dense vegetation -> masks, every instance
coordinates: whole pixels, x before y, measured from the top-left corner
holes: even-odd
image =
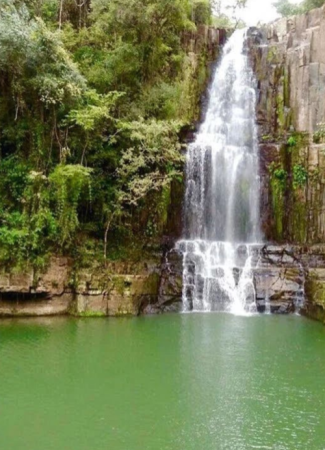
[[[236,16],[236,9],[245,5],[246,0],[232,0],[225,3],[219,0],[0,0],[0,264],[13,265],[29,263],[42,268],[51,253],[101,258],[115,256],[122,251],[122,242],[126,248],[153,241],[162,233],[169,201],[171,183],[181,182],[183,167],[181,140],[184,130],[198,118],[198,100],[207,80],[206,55],[202,54],[194,63],[184,39],[203,25],[229,26]],[[305,0],[299,5],[293,5],[286,0],[278,0],[277,9],[285,15],[320,6],[325,0]]]
[[[131,243],[137,235],[153,236],[159,232],[160,215],[165,215],[164,202],[168,201],[170,182],[181,179],[183,160],[179,138],[182,129],[193,121],[198,112],[198,95],[206,80],[204,59],[194,68],[182,42],[184,34],[195,31],[199,25],[211,23],[211,4],[206,0],[0,0],[0,262],[9,266],[29,262],[41,268],[50,253],[103,255],[115,249],[121,241]]]
[[[274,4],[279,14],[286,17],[293,15],[300,14],[307,12],[315,8],[321,7],[325,4],[325,0],[303,0],[299,3],[291,3],[290,0],[277,0]]]

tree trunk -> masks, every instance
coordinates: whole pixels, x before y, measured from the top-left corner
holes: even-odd
[[[63,6],[64,0],[60,0],[59,13],[59,29],[61,29],[62,25],[62,20],[63,10]]]

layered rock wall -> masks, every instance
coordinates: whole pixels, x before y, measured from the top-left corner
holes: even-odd
[[[92,267],[76,270],[73,266],[73,262],[65,258],[52,258],[46,273],[36,273],[31,269],[24,272],[11,272],[1,271],[0,276],[0,316],[45,316],[67,314],[78,316],[113,316],[138,315],[151,304],[157,303],[159,293],[161,266],[160,257],[155,260],[139,263],[132,263],[120,262],[110,263],[104,268],[95,263]]]
[[[257,117],[259,128],[261,179],[261,210],[263,230],[267,241],[279,244],[290,244],[295,260],[303,272],[306,301],[304,310],[307,315],[324,320],[325,294],[324,265],[325,219],[325,6],[300,16],[282,19],[260,29],[249,29],[249,50],[256,75],[258,96]],[[278,261],[280,269],[284,265]],[[289,272],[294,273],[289,266]],[[276,271],[274,266],[272,273]]]
[[[280,20],[261,29],[251,29],[249,43],[250,52],[257,79],[258,100],[257,117],[260,133],[260,144],[262,184],[262,220],[266,238],[270,241],[313,244],[325,242],[325,6],[300,16]]]

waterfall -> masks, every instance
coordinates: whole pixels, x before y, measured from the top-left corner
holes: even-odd
[[[255,80],[245,48],[246,30],[236,30],[225,46],[220,63],[215,72],[209,95],[209,101],[206,115],[193,143],[188,147],[186,169],[185,222],[184,239],[176,243],[183,256],[183,311],[229,311],[234,313],[243,314],[256,311],[255,294],[252,271],[258,261],[258,245],[260,241],[259,212],[259,172],[257,128],[255,118],[255,107],[256,101]]]

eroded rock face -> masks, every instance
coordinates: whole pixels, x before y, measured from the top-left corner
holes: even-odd
[[[215,28],[204,25],[199,25],[196,32],[187,32],[183,34],[182,38],[182,42],[183,46],[190,55],[199,55],[203,53],[201,52],[206,52],[209,60],[212,61],[216,59],[218,52],[220,48],[225,42],[227,38],[226,30],[220,29]]]
[[[148,305],[156,303],[158,298],[160,277],[160,259],[153,261],[149,261],[142,263],[127,263],[123,262],[111,263],[104,269],[102,268],[95,271],[91,269],[85,270],[81,270],[78,274],[78,282],[76,288],[76,299],[73,305],[73,312],[78,315],[99,315],[110,316],[139,315]]]
[[[250,31],[250,49],[253,63],[257,77],[259,90],[258,117],[262,135],[273,135],[278,132],[288,131],[291,126],[298,132],[316,132],[317,124],[325,121],[325,103],[323,97],[325,90],[325,6],[299,16],[281,19],[258,30],[254,27]]]
[[[254,278],[258,310],[261,312],[282,313],[292,313],[300,310],[305,301],[304,288],[307,271],[301,260],[301,249],[297,247],[265,246],[261,251],[260,261],[256,270],[254,270]]]
[[[325,304],[325,245],[319,246],[287,246],[266,245],[260,249],[257,267],[253,272],[257,306],[259,313],[267,312],[281,314],[300,312],[315,317],[314,310],[316,306],[318,315],[321,316],[319,309],[323,311],[323,315],[325,319],[325,313],[322,309]],[[158,301],[149,312],[179,311],[181,309],[183,257],[179,251],[171,250],[163,266],[161,282]]]
[[[271,254],[272,269],[269,278],[276,291],[271,296],[277,297],[277,292],[283,292],[279,297],[287,298],[290,303],[295,291],[299,291],[303,277],[307,301],[304,308],[305,314],[319,319],[325,317],[325,304],[323,300],[324,286],[324,255],[323,246],[316,245],[325,243],[325,69],[325,6],[302,15],[279,20],[260,29],[252,28],[249,32],[249,50],[257,81],[258,98],[257,109],[257,119],[259,127],[261,187],[261,221],[266,241],[293,244],[295,263],[284,263]],[[258,298],[261,290],[257,289]]]
[[[177,250],[173,249],[165,255],[161,268],[161,273],[158,297],[154,303],[149,305],[144,309],[144,313],[150,314],[164,312],[178,312],[182,310],[183,268],[183,259],[181,254]]]
[[[182,288],[183,258],[181,252],[171,249],[161,263],[160,258],[144,263],[132,263],[118,262],[109,264],[106,268],[93,267],[81,270],[75,275],[70,261],[64,258],[53,258],[47,272],[38,277],[31,272],[23,274],[12,274],[0,273],[0,316],[44,316],[66,314],[81,316],[115,316],[179,312],[182,308]],[[261,248],[258,265],[254,272],[254,280],[257,304],[259,312],[268,312],[285,314],[300,311],[319,320],[325,320],[325,245],[311,246],[265,246]]]
[[[108,316],[139,315],[148,305],[157,303],[159,292],[161,264],[159,259],[142,263],[129,263],[121,262],[108,264],[107,268],[101,268],[96,265],[88,269],[82,269],[76,273],[73,269],[72,262],[64,258],[53,258],[47,271],[43,274],[38,276],[31,270],[25,273],[8,273],[2,272],[0,276],[0,316],[41,316],[67,314],[79,316]]]
[[[24,273],[14,271],[9,273],[4,271],[0,272],[0,316],[44,316],[68,314],[72,297],[72,291],[69,286],[71,269],[71,262],[66,258],[52,258],[51,262],[46,272],[40,275],[35,274],[32,269],[28,270]]]
[[[265,238],[271,242],[301,244],[316,244],[325,241],[325,137],[322,133],[325,118],[325,6],[301,16],[282,19],[260,29],[252,28],[249,33],[249,50],[257,81],[258,98],[257,109],[257,120],[259,125],[262,186],[262,222]]]

